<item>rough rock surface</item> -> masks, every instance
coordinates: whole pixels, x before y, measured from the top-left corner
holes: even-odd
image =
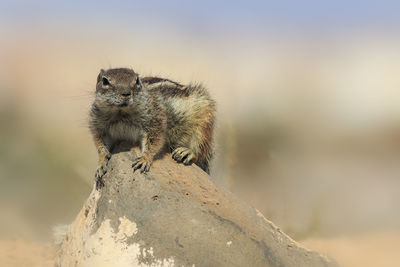
[[[211,266],[337,266],[334,262],[319,254],[302,247],[264,217],[259,211],[235,198],[232,194],[217,187],[206,173],[196,166],[185,166],[172,160],[170,154],[166,154],[163,158],[155,161],[149,173],[143,174],[132,171],[131,162],[136,157],[135,152],[121,152],[113,155],[108,165],[108,170],[104,178],[104,187],[99,190],[93,190],[80,213],[71,225],[58,253],[56,266]]]

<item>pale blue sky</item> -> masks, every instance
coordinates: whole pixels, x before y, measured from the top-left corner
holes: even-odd
[[[184,31],[192,31],[208,34],[231,32],[236,30],[257,32],[262,33],[269,30],[300,31],[318,31],[325,32],[378,29],[397,30],[400,25],[400,1],[350,1],[339,0],[335,1],[293,1],[214,1],[210,0],[196,1],[181,1],[177,0],[167,1],[97,1],[93,0],[83,1],[17,1],[5,0],[1,2],[0,14],[2,27],[12,27],[16,25],[56,26],[60,24],[66,24],[79,25],[84,28],[91,28],[108,24],[116,24],[122,27],[130,27],[135,23],[140,23],[142,27],[155,27],[159,26],[168,27]]]

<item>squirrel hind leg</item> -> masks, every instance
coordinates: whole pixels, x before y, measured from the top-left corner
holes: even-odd
[[[175,131],[171,131],[171,134],[174,138],[171,144],[172,152],[172,156],[177,162],[181,162],[187,165],[194,163],[209,174],[210,172],[209,163],[212,157],[213,152],[212,145],[212,140],[214,124],[214,112],[208,112],[203,115],[201,119],[194,119],[188,128],[188,126],[175,128]]]

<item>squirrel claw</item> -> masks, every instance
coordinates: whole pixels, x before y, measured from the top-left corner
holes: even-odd
[[[101,189],[104,185],[104,182],[102,178],[96,178],[96,190],[97,190]]]
[[[140,172],[143,173],[147,172],[151,169],[150,168],[152,162],[151,161],[144,158],[145,157],[140,157],[136,159],[135,159],[132,165],[133,169],[134,172],[140,169]]]
[[[172,158],[178,162],[182,162],[184,165],[188,165],[192,164],[192,163],[195,158],[193,151],[191,149],[184,147],[177,147],[172,153]]]
[[[110,155],[106,155],[104,160],[102,164],[100,165],[96,171],[95,175],[96,187],[97,190],[103,187],[104,185],[103,177],[107,172],[107,166],[109,161],[111,157],[111,153]]]

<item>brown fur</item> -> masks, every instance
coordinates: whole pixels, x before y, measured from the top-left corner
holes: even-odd
[[[148,172],[155,155],[165,146],[170,150],[174,159],[187,165],[193,162],[209,173],[209,163],[212,156],[212,139],[215,115],[215,103],[202,85],[191,85],[185,86],[173,81],[157,77],[148,77],[140,78],[133,70],[123,68],[118,69],[101,70],[97,78],[96,95],[90,114],[90,127],[99,155],[99,166],[96,173],[97,185],[101,187],[106,164],[111,156],[112,147],[119,141],[139,142],[141,146],[142,156],[136,159],[132,165],[134,170],[139,169],[143,172]]]

